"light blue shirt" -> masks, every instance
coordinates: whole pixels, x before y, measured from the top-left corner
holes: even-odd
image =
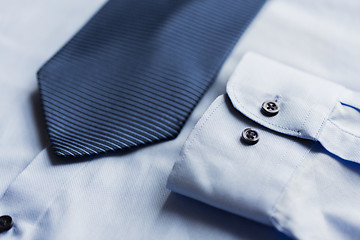
[[[66,0],[46,1],[0,0],[0,215],[11,215],[15,225],[8,231],[0,234],[1,239],[255,239],[286,239],[286,235],[307,239],[358,239],[360,226],[358,221],[359,175],[357,148],[346,142],[353,138],[344,132],[358,136],[358,104],[360,48],[360,3],[356,0],[270,0],[238,43],[222,68],[216,80],[196,107],[179,136],[174,140],[154,145],[126,154],[118,154],[80,162],[65,162],[59,160],[50,152],[37,89],[36,71],[80,29],[105,1]],[[307,137],[322,142],[314,145],[314,141],[292,136],[251,117],[249,113],[259,114],[258,109],[260,101],[271,100],[274,94],[285,95],[294,92],[299,96],[298,102],[303,103],[302,109],[309,109],[312,103],[317,107],[311,88],[319,83],[331,86],[331,92],[322,86],[318,95],[331,98],[335,93],[340,95],[333,107],[331,116],[311,114],[303,127],[294,120],[302,120],[305,113],[294,114],[281,120],[281,116],[287,113],[286,101],[281,103],[277,125],[303,130]],[[187,145],[215,105],[219,107],[214,117],[208,118],[213,125],[203,125],[208,131],[201,131],[203,142],[194,144],[185,164],[181,164]],[[258,129],[261,138],[257,144],[247,148],[239,143],[240,132],[248,126]],[[233,98],[225,101],[226,83],[229,88],[246,99],[256,97],[259,102],[247,102],[249,112],[245,112]],[[263,87],[263,82],[273,87],[267,96],[246,91],[241,86]],[[312,133],[319,117],[325,117],[327,126],[318,136]],[[299,77],[310,83],[295,89],[290,85],[290,80],[300,85]],[[169,187],[191,198],[170,191],[166,186],[170,175]],[[255,52],[266,57],[251,55],[244,57],[246,52]],[[332,122],[344,129],[334,132]],[[212,142],[215,131],[221,131]],[[176,165],[180,171],[176,178]],[[290,76],[288,81],[280,76]],[[265,78],[256,78],[257,74]],[[239,76],[238,69],[243,69]]]
[[[233,73],[227,85],[227,95],[219,96],[201,118],[187,140],[169,178],[168,187],[172,190],[241,216],[275,227],[279,230],[295,238],[302,239],[351,239],[360,235],[360,216],[356,206],[360,199],[360,193],[356,181],[360,181],[359,165],[360,161],[360,111],[359,104],[360,94],[333,83],[275,62],[255,54],[247,54]],[[241,132],[249,127],[257,131],[260,138],[258,143],[250,146],[241,142]],[[261,111],[262,103],[268,100],[276,101],[281,108],[276,116],[265,116]]]

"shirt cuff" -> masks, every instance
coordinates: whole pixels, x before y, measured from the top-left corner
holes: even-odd
[[[272,215],[275,206],[291,178],[308,155],[314,143],[319,143],[327,150],[329,155],[344,161],[360,162],[360,113],[359,94],[336,84],[284,65],[253,53],[248,53],[243,59],[234,72],[227,85],[227,94],[217,98],[198,122],[184,145],[180,157],[174,166],[166,186],[171,190],[241,216],[269,225],[275,225]],[[250,145],[241,140],[243,131],[249,128],[253,129],[258,133],[259,141],[255,144]],[[274,102],[280,108],[276,115],[265,114],[261,107],[265,101]]]

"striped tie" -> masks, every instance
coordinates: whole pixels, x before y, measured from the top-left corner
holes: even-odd
[[[39,70],[38,77],[43,106],[50,139],[55,152],[62,156],[83,156],[118,150],[127,150],[176,137],[196,104],[214,79],[221,66],[238,39],[262,6],[265,0],[147,0],[110,0],[64,47]]]

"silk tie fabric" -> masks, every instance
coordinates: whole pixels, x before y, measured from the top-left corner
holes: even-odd
[[[118,150],[123,151],[176,137],[194,107],[211,83],[234,45],[266,0],[230,0],[226,1],[210,0],[113,0],[106,3],[98,13],[56,54],[37,72],[44,113],[52,146],[56,154],[65,157],[91,155]]]

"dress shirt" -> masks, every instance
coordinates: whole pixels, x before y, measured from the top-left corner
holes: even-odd
[[[142,148],[125,154],[115,154],[79,161],[69,161],[57,158],[51,151],[42,114],[36,78],[37,70],[81,28],[105,1],[65,0],[44,1],[0,0],[0,195],[0,215],[11,215],[15,225],[8,231],[0,234],[1,239],[238,239],[287,239],[291,237],[306,239],[348,239],[360,237],[357,204],[360,192],[355,188],[360,183],[357,149],[329,131],[322,139],[309,133],[305,139],[289,135],[249,116],[231,96],[229,88],[246,97],[272,100],[273,94],[283,95],[292,92],[296,93],[303,108],[318,103],[310,98],[312,86],[325,85],[338,86],[349,94],[336,103],[328,127],[334,122],[355,136],[359,136],[358,113],[359,101],[353,101],[360,90],[359,76],[360,48],[360,3],[356,0],[269,0],[231,53],[213,84],[196,107],[176,139]],[[181,164],[184,154],[181,148],[188,146],[199,126],[216,104],[220,104],[221,119],[209,118],[214,125],[212,129],[220,132],[214,141],[210,141],[214,136],[203,131],[204,144],[197,144],[191,154],[217,154],[221,156],[248,155],[252,158],[226,158],[227,162],[215,162],[216,156],[195,159],[189,156],[187,164]],[[238,140],[245,126],[259,130],[260,139],[257,144],[244,147]],[[257,74],[267,79],[252,78],[259,91],[268,84],[274,92],[268,95],[257,95],[238,86],[253,86],[243,73],[253,77]],[[298,92],[291,88],[290,82],[276,77],[294,75]],[[287,112],[282,101],[280,111],[276,118]],[[318,96],[330,96],[324,86]],[[174,174],[176,169],[184,170],[178,179]],[[260,159],[266,150],[263,146],[270,146],[268,155]],[[190,168],[198,159],[205,164]],[[207,181],[207,188],[198,184],[197,180]],[[249,109],[257,113],[258,103]],[[174,193],[165,187],[169,178],[168,187],[180,193]],[[303,116],[290,115],[291,121]],[[304,77],[304,86],[297,80]],[[288,126],[294,122],[279,122]],[[204,150],[210,143],[215,147]],[[215,174],[208,177],[217,165]],[[308,122],[311,131],[313,122]],[[311,151],[304,151],[311,145]]]
[[[174,167],[169,179],[169,189],[210,204],[214,206],[262,223],[274,226],[291,236],[300,239],[351,239],[360,235],[360,229],[356,226],[360,219],[356,206],[360,199],[360,193],[355,182],[360,180],[358,169],[360,161],[360,93],[354,92],[339,85],[299,71],[254,54],[246,54],[232,75],[227,85],[227,95],[218,97],[198,122],[185,144],[180,157]],[[240,140],[242,131],[247,128],[256,129],[259,136],[258,144],[250,145]],[[275,116],[269,116],[261,112],[262,103],[269,99],[275,101],[281,108]]]

